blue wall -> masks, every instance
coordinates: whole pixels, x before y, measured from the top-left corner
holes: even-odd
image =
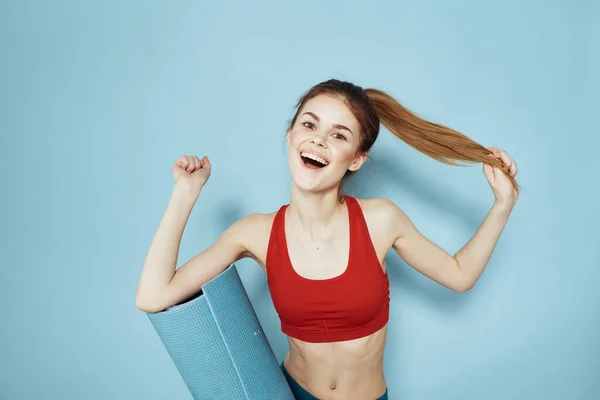
[[[191,397],[145,315],[135,307],[135,293],[143,261],[172,190],[171,164],[182,154],[209,155],[214,171],[192,214],[182,241],[179,265],[210,245],[229,224],[247,213],[272,211],[289,201],[290,182],[283,135],[297,97],[315,83],[333,77],[386,90],[418,114],[461,131],[484,145],[505,149],[518,161],[522,194],[482,278],[470,293],[454,293],[417,273],[392,252],[388,257],[392,302],[384,367],[392,399],[598,399],[600,367],[600,269],[598,191],[598,125],[592,118],[599,106],[599,2],[528,1],[458,2],[433,1],[309,2],[251,2],[135,1],[123,2],[3,1],[0,7],[0,108],[2,195],[2,267],[0,271],[0,301],[5,305],[0,328],[0,399],[186,399]],[[424,234],[453,254],[471,238],[493,203],[493,195],[479,165],[465,168],[451,167],[427,158],[383,131],[372,152],[372,160],[347,188],[349,193],[359,197],[386,196],[400,206]],[[261,270],[252,260],[238,262],[246,288],[279,360],[288,350]]]

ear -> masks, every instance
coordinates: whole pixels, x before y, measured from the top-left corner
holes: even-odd
[[[290,144],[290,136],[291,130],[288,130],[286,136],[286,141],[288,148]]]
[[[364,152],[358,152],[355,158],[348,169],[353,172],[356,171],[361,168],[361,167],[364,163],[366,161],[367,157],[368,154]]]

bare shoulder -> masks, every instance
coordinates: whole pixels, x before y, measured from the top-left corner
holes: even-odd
[[[392,243],[401,235],[404,229],[410,221],[402,209],[389,199],[385,198],[377,198],[357,199],[364,215],[371,234],[378,236],[381,240]]]
[[[404,213],[396,204],[389,199],[385,198],[375,198],[361,199],[357,198],[365,217],[371,219],[374,223],[381,224],[397,219]]]
[[[258,233],[262,229],[271,224],[275,216],[276,212],[266,214],[262,213],[255,213],[249,214],[244,217],[240,219],[235,223],[245,230],[253,231],[251,233]]]
[[[275,211],[270,213],[254,213],[246,216],[236,222],[239,234],[243,242],[243,247],[247,250],[243,256],[252,258],[264,268],[266,263],[266,253],[270,236],[271,230],[275,216],[277,212]]]

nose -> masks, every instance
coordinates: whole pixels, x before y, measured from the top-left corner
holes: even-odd
[[[326,148],[326,144],[324,136],[325,135],[317,130],[312,137],[310,141],[313,144],[320,147],[325,148]]]

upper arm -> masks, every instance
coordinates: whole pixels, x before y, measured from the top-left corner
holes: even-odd
[[[420,233],[407,215],[391,201],[383,199],[387,217],[387,228],[390,235],[393,249],[407,264],[427,277],[450,289],[461,292],[467,290],[469,284],[466,276],[460,268],[455,258],[439,246]]]
[[[250,214],[234,223],[224,231],[218,239],[209,247],[192,258],[176,270],[175,274],[165,289],[155,308],[159,310],[163,310],[173,305],[178,304],[193,296],[201,290],[201,286],[221,273],[232,263],[240,259],[253,256],[248,249],[257,226],[257,222],[261,219],[261,214]]]

